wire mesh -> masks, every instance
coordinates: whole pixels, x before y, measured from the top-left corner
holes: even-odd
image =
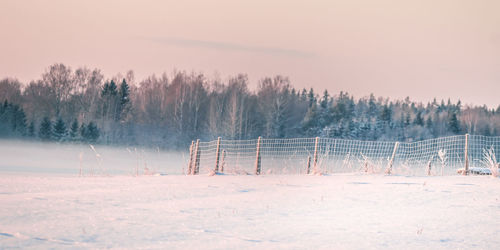
[[[327,174],[332,173],[383,173],[388,167],[392,158],[392,173],[403,175],[447,175],[456,174],[457,170],[465,166],[465,159],[466,135],[459,135],[412,142],[368,141],[326,138],[261,139],[260,146],[260,161],[262,174],[304,174],[315,171]],[[257,146],[258,139],[250,140],[220,140],[219,149],[219,171],[237,174],[254,174],[256,168]],[[475,135],[468,135],[467,155],[470,167],[485,168],[489,167],[485,162],[485,151],[492,152],[497,160],[500,149],[500,137],[491,137]],[[218,140],[199,143],[200,174],[216,171],[216,160]]]

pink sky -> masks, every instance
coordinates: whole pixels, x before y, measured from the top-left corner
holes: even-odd
[[[456,100],[461,99],[463,103],[482,104],[497,108],[500,102],[500,1],[428,0],[413,1],[393,0],[263,1],[259,0],[247,1],[228,0],[224,1],[109,1],[97,0],[77,1],[63,0],[41,1],[3,0],[0,4],[0,77],[15,77],[24,82],[39,78],[46,68],[53,63],[61,62],[75,68],[81,66],[101,68],[107,77],[133,69],[138,80],[154,73],[171,72],[175,69],[202,72],[211,77],[217,72],[223,79],[238,73],[247,73],[254,87],[261,77],[279,74],[288,76],[296,88],[313,87],[320,93],[326,88],[332,93],[347,91],[359,98],[370,94],[399,99],[409,96],[414,100],[428,102],[434,97]]]

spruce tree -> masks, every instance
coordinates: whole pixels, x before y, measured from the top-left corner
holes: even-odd
[[[460,131],[460,127],[459,122],[457,116],[458,115],[454,112],[452,112],[448,119],[448,130],[453,133],[456,134],[458,134]]]
[[[59,141],[60,141],[64,140],[66,136],[67,130],[66,126],[62,118],[58,118],[54,126],[53,130],[53,134],[54,140]]]
[[[112,79],[110,83],[105,83],[101,92],[102,102],[103,100],[102,107],[102,114],[104,118],[111,119],[115,121],[119,120],[119,104],[117,86],[114,81]]]
[[[131,107],[130,98],[129,86],[125,80],[124,78],[121,84],[120,83],[119,96],[119,119],[122,121],[126,120]]]
[[[384,123],[389,124],[391,122],[392,116],[392,112],[391,108],[388,105],[384,105],[381,112],[380,117],[380,118]]]
[[[307,136],[315,136],[319,135],[320,130],[319,119],[318,120],[319,115],[317,109],[317,105],[315,104],[310,107],[309,108],[302,122],[302,128],[304,132]]]
[[[23,109],[19,105],[11,103],[4,101],[3,105],[0,105],[0,136],[15,137],[26,136],[26,130],[27,126],[26,121],[26,116]]]
[[[0,104],[0,137],[8,136],[10,133],[10,128],[8,110],[8,104],[6,100],[1,106]]]
[[[311,106],[316,105],[316,99],[313,88],[310,88],[308,95],[309,107],[313,107]]]
[[[404,119],[404,124],[405,126],[409,126],[410,124],[410,113],[406,113],[405,120]]]
[[[327,90],[325,90],[320,102],[319,119],[319,128],[321,129],[331,124],[333,116],[333,111],[330,107],[330,98],[329,94]]]
[[[429,115],[426,121],[426,127],[429,129],[431,129],[433,125],[432,119],[430,115]]]
[[[69,134],[70,140],[75,141],[77,140],[79,127],[78,124],[78,120],[76,119],[75,118],[70,127]]]
[[[34,121],[31,121],[28,127],[27,132],[27,136],[31,138],[35,137],[35,126]]]
[[[40,125],[39,134],[40,139],[44,141],[48,141],[52,140],[52,124],[49,118],[48,117],[44,117]]]
[[[377,113],[377,108],[376,99],[372,92],[369,97],[368,104],[368,116],[371,117],[375,117],[378,112]]]
[[[303,88],[300,95],[300,100],[304,102],[307,101],[307,90],[304,88]],[[500,104],[498,109],[499,111],[500,109]]]
[[[88,142],[95,143],[99,137],[100,135],[99,129],[97,127],[93,122],[91,122],[87,125],[86,130],[86,139]]]
[[[422,117],[422,112],[420,111],[418,111],[414,120],[414,124],[419,126],[423,126],[424,125],[424,121]]]
[[[84,141],[86,141],[87,133],[87,128],[85,124],[83,123],[82,123],[79,130],[80,132],[81,139]]]
[[[26,116],[23,109],[21,108],[16,108],[16,113],[15,111],[14,117],[15,129],[19,136],[26,136],[27,132],[27,125]]]
[[[323,109],[327,109],[330,99],[330,97],[328,92],[325,88],[324,94],[323,92],[323,97],[321,99],[320,103],[320,107]]]

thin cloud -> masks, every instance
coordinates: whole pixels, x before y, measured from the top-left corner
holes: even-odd
[[[287,56],[306,58],[315,56],[314,54],[309,52],[297,50],[272,47],[252,46],[240,44],[223,42],[191,39],[187,39],[171,37],[166,38],[152,38],[146,39],[153,41],[166,44],[184,47],[192,47],[205,48],[219,50],[244,51],[242,52],[258,53]]]

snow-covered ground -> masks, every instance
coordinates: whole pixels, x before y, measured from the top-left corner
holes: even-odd
[[[299,176],[294,175],[242,176],[219,175],[215,176],[138,176],[89,177],[44,175],[2,174],[0,178],[0,248],[109,248],[230,249],[240,248],[267,249],[279,248],[312,249],[354,249],[377,248],[405,249],[410,248],[441,249],[498,249],[500,245],[500,179],[489,176],[408,177],[400,176],[365,175]]]
[[[336,174],[323,176],[281,175],[245,176],[241,175],[185,176],[181,174],[185,158],[182,154],[148,150],[109,148],[96,147],[99,157],[87,146],[50,145],[0,142],[0,249],[19,248],[150,248],[173,249],[365,249],[370,248],[411,249],[500,249],[500,179],[489,176],[444,176],[416,177],[357,174]],[[144,166],[151,170],[168,175],[144,175]],[[84,176],[78,176],[81,162]],[[133,176],[138,167],[140,176]]]

